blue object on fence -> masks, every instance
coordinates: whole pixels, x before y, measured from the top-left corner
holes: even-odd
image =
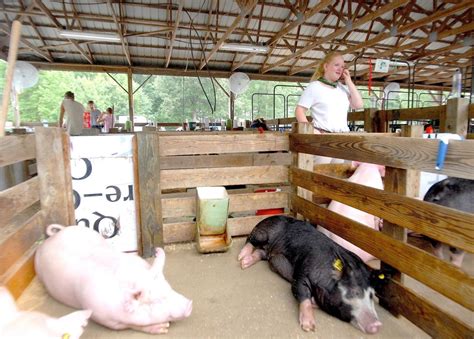
[[[438,138],[440,140],[439,145],[436,163],[435,169],[437,170],[441,170],[443,168],[446,155],[448,148],[449,140],[462,140],[461,136],[457,134],[450,134],[446,133],[446,134],[439,135]]]

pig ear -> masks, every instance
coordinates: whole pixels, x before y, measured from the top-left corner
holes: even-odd
[[[9,291],[6,287],[0,286],[0,320],[1,318],[5,319],[5,317],[9,314],[16,313],[18,310],[13,297]]]
[[[151,270],[155,273],[162,273],[163,271],[165,260],[165,253],[163,249],[158,247],[155,250],[155,259],[151,268]]]
[[[84,310],[80,311],[73,312],[67,315],[57,319],[50,319],[56,323],[56,328],[62,332],[63,337],[74,338],[79,338],[82,334],[84,330],[88,323],[88,320],[92,314],[92,310]]]
[[[376,290],[381,287],[385,286],[389,281],[391,277],[391,273],[387,270],[382,270],[372,269],[370,275],[370,285]]]

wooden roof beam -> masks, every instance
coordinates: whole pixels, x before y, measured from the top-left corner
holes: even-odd
[[[119,34],[121,44],[128,63],[130,67],[132,64],[130,54],[127,46],[126,45],[126,40],[123,35],[122,30],[121,24],[119,22],[117,18],[113,4],[111,0],[107,0],[107,3],[110,10],[112,14],[113,19],[116,25],[118,34]]]
[[[393,55],[398,52],[405,50],[414,48],[425,43],[430,42],[430,38],[426,37],[418,40],[412,43],[407,44],[393,48],[378,55],[380,58]],[[474,22],[471,22],[470,24],[446,31],[438,32],[438,39],[440,39],[455,35],[469,31],[474,30]]]
[[[267,66],[262,72],[265,73],[272,69],[273,69],[302,54],[313,49],[319,45],[327,42],[348,31],[346,27],[341,28],[337,29],[332,33],[325,37],[321,38],[299,50],[291,55],[284,57],[277,62],[273,64]],[[351,30],[364,24],[386,13],[407,3],[410,0],[394,0],[388,4],[381,7],[379,9],[364,16],[359,20],[353,23]]]
[[[329,0],[323,0],[318,4],[311,9],[304,12],[302,17],[290,23],[282,29],[275,35],[266,42],[267,45],[271,45],[275,43],[282,37],[295,28],[298,27],[304,23],[329,5],[333,1]]]
[[[63,29],[63,27],[60,23],[47,7],[43,4],[41,0],[34,0],[35,3],[40,10],[53,22],[54,26],[58,29]],[[74,46],[80,53],[90,64],[94,64],[92,57],[88,56],[82,49],[78,44],[78,43],[68,38],[67,40],[73,44]]]
[[[72,7],[72,9],[74,16],[75,19],[73,20],[71,24],[72,26],[74,25],[74,21],[77,20],[77,23],[81,31],[83,30],[83,28],[82,26],[76,10],[75,4],[73,3],[71,3]],[[90,44],[86,44],[86,47],[90,57],[92,60],[92,52],[89,45]]]
[[[50,58],[48,54],[38,48],[23,38],[20,38],[20,42],[39,55],[48,61],[52,63],[54,60]],[[11,32],[10,27],[4,24],[0,24],[0,31],[2,31],[9,36],[10,36]]]
[[[172,37],[171,37],[168,51],[166,59],[165,68],[167,68],[169,64],[171,57],[174,42],[176,37],[177,31],[181,17],[183,6],[183,2],[182,0],[178,2],[180,3],[179,4],[173,29]]]
[[[412,22],[406,25],[397,28],[398,34],[413,30],[434,21],[462,10],[474,7],[474,2],[462,2],[450,8],[440,12],[436,12],[426,17],[420,19],[415,22]],[[391,37],[390,32],[379,33],[376,37],[352,47],[344,51],[345,54],[350,54],[354,52],[374,45],[382,41]],[[298,68],[289,74],[293,75],[315,66],[320,61],[315,61],[317,62],[310,63],[304,66]],[[438,36],[439,40],[441,38]]]
[[[236,17],[231,25],[224,34],[214,46],[212,50],[207,55],[201,63],[199,67],[200,71],[204,66],[212,57],[217,51],[220,47],[225,41],[230,34],[234,31],[237,26],[241,21],[255,6],[258,0],[252,0],[246,5],[248,6],[243,7],[241,13]]]

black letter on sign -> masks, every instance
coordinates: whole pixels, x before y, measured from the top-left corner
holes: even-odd
[[[115,202],[119,200],[121,197],[121,192],[119,187],[111,185],[112,186],[107,186],[106,189],[111,188],[113,188],[115,191],[115,193],[111,193],[107,194],[106,195],[107,200],[111,202]]]
[[[120,229],[120,225],[117,219],[114,218],[110,216],[105,216],[98,212],[93,212],[93,214],[99,216],[99,217],[94,223],[94,227],[93,225],[94,230],[101,234],[104,238],[108,239],[113,237],[119,234]],[[106,219],[110,219],[110,222],[103,222]]]
[[[128,196],[126,197],[124,197],[124,201],[131,200],[133,200],[133,185],[129,185],[128,188]]]
[[[77,209],[80,205],[81,199],[79,193],[77,191],[73,190],[73,197],[74,205],[74,209]]]
[[[76,221],[76,225],[80,225],[81,222],[83,222],[83,226],[88,227],[90,227],[90,223],[88,219],[84,218],[77,220]]]
[[[85,173],[82,177],[76,178],[73,176],[72,175],[72,180],[82,180],[90,176],[90,175],[92,171],[92,165],[89,159],[85,158],[81,158],[85,163],[86,167],[86,171]]]

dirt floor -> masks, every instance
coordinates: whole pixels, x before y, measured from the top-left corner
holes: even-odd
[[[291,293],[290,284],[270,270],[267,262],[261,262],[246,270],[241,270],[236,258],[246,238],[235,238],[232,248],[226,253],[202,255],[197,252],[193,244],[172,245],[166,247],[167,258],[165,266],[165,275],[175,290],[193,300],[193,312],[189,319],[171,324],[167,338],[329,338],[429,338],[429,336],[403,317],[395,318],[383,308],[376,306],[379,317],[383,324],[381,331],[375,335],[366,335],[350,325],[330,316],[318,309],[315,310],[317,328],[316,332],[307,333],[301,330],[298,323],[298,306]],[[36,278],[17,302],[22,310],[34,309],[55,316],[61,316],[73,310],[48,297],[40,282]],[[151,338],[151,335],[130,330],[122,331],[112,331],[90,321],[82,338]],[[467,323],[473,323],[473,313],[454,305],[453,312],[462,316]],[[472,255],[468,255],[464,264],[470,268],[472,274],[473,261]],[[439,297],[432,292],[425,292],[431,301]],[[415,281],[408,281],[409,284],[417,285]]]

